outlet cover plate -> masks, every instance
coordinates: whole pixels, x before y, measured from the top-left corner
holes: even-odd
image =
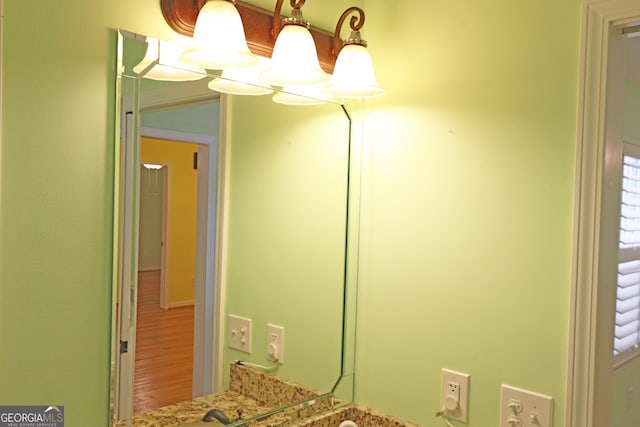
[[[501,396],[500,427],[510,427],[515,424],[524,427],[552,427],[552,421],[553,399],[552,397],[502,384],[501,389]],[[517,411],[512,408],[514,403],[519,404]],[[512,402],[512,407],[508,406]]]
[[[267,348],[266,348],[268,360],[275,361],[276,359],[271,346],[273,344],[277,349],[278,353],[278,357],[277,359],[279,364],[284,364],[284,327],[272,324],[267,324]]]
[[[251,354],[252,348],[252,319],[247,318],[230,314],[228,316],[228,347],[250,354]]]
[[[458,372],[443,368],[441,378],[441,396],[440,407],[444,409],[446,396],[449,394],[449,383],[455,383],[459,385],[459,404],[456,410],[447,414],[448,418],[454,419],[466,423],[468,422],[469,402],[469,396],[470,376],[467,374]]]

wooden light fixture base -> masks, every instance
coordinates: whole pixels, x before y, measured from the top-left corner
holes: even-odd
[[[237,0],[236,5],[242,20],[249,49],[255,54],[271,58],[277,34],[273,34],[272,30],[274,18],[274,12],[251,5],[243,1]],[[207,0],[160,0],[162,13],[166,21],[173,30],[183,35],[192,36],[198,13]],[[310,31],[314,39],[318,55],[319,63],[325,72],[332,73],[334,68],[336,58],[333,53],[334,34],[311,26]],[[281,7],[282,0],[277,0]]]

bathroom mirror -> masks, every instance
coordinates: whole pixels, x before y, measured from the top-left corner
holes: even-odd
[[[118,56],[118,101],[116,189],[117,199],[114,276],[112,368],[112,419],[127,419],[131,414],[149,411],[198,396],[222,393],[230,387],[230,365],[239,360],[264,367],[268,375],[308,387],[319,395],[337,395],[347,404],[351,399],[353,375],[354,271],[348,268],[347,256],[353,264],[357,217],[354,213],[354,160],[351,138],[351,116],[342,104],[305,96],[308,106],[283,105],[272,101],[274,94],[255,96],[223,95],[209,89],[208,83],[219,76],[214,72],[174,66],[191,80],[171,81],[147,78],[157,65],[172,65],[157,54],[145,63],[152,44],[164,48],[159,41],[120,30]],[[159,394],[162,382],[167,389],[185,385],[176,379],[178,371],[188,371],[188,397],[151,405],[136,393]],[[168,319],[184,310],[188,313],[177,317],[194,319],[192,328],[185,327],[187,338],[174,336],[164,343],[160,335],[173,327]],[[244,417],[243,421],[308,403],[310,396],[298,395]],[[272,326],[284,328],[276,363],[269,340]],[[150,281],[154,296],[149,309],[140,306]],[[146,372],[167,372],[162,379],[140,379]],[[157,362],[149,360],[175,351],[177,356]],[[188,154],[159,148],[172,144]],[[190,178],[191,185],[175,178],[182,173]],[[228,320],[231,314],[243,322],[236,326]],[[178,351],[168,347],[171,343],[183,343]],[[149,229],[155,227],[156,238],[149,238]],[[157,314],[143,319],[148,310]],[[191,213],[181,212],[189,204]],[[188,351],[190,337],[194,352]],[[186,270],[181,278],[175,271]],[[240,343],[241,350],[229,348]]]

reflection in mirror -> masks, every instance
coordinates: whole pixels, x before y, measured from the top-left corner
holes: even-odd
[[[355,313],[355,268],[354,237],[357,223],[351,138],[351,120],[344,106],[296,94],[313,107],[295,107],[274,102],[281,92],[264,96],[221,96],[209,87],[212,81],[226,81],[225,76],[176,64],[171,45],[122,31],[119,38],[118,122],[117,219],[117,261],[114,265],[112,419],[119,425],[154,422],[163,425],[198,425],[208,409],[218,409],[231,425],[240,425],[252,419],[269,417],[269,425],[279,425],[329,407],[351,402],[353,387],[353,349]],[[229,316],[249,320],[248,324],[229,323]]]

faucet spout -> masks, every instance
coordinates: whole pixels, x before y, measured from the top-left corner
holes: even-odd
[[[234,420],[228,418],[221,410],[213,408],[206,412],[202,420],[206,422],[211,422],[216,420],[224,425],[228,425],[238,421],[242,419],[242,413],[243,413],[242,409],[237,409],[238,418]]]
[[[221,410],[215,409],[209,409],[211,410],[207,411],[203,417],[203,421],[208,422],[212,422],[210,421],[216,420],[225,425],[230,425],[233,421],[228,418]]]

